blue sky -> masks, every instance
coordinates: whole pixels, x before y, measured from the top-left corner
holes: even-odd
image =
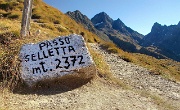
[[[106,12],[111,18],[115,20],[119,18],[129,27],[138,32],[145,35],[149,33],[154,23],[157,22],[163,25],[171,25],[177,24],[180,20],[180,0],[44,0],[44,2],[58,9],[62,12],[65,13],[68,11],[72,11],[79,10],[85,15],[89,17],[90,19],[95,15],[101,12]]]

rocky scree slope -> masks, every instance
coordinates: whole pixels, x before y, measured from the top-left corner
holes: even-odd
[[[104,56],[104,60],[106,61],[109,66],[112,73],[115,77],[123,81],[124,81],[124,83],[131,86],[133,90],[138,91],[142,92],[140,93],[151,94],[151,96],[158,98],[161,102],[165,103],[173,108],[178,110],[180,101],[180,82],[176,82],[166,79],[159,75],[155,75],[151,72],[145,68],[138,66],[129,62],[127,62],[123,60],[116,54],[112,54],[105,51],[97,44],[91,44],[91,47],[96,51],[103,56]]]

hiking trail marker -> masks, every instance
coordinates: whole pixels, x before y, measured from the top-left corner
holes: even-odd
[[[20,51],[20,57],[21,63],[20,70],[22,79],[30,86],[33,86],[37,82],[43,80],[56,78],[65,75],[73,73],[73,71],[76,71],[80,69],[86,68],[89,66],[94,65],[94,63],[91,57],[85,44],[84,39],[82,36],[73,34],[73,35],[61,37],[58,37],[52,40],[43,41],[36,44],[27,44],[23,46],[22,47]]]

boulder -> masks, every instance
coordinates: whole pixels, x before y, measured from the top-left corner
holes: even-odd
[[[40,42],[36,44],[26,44],[21,48],[19,58],[20,56],[21,63],[20,70],[22,79],[26,82],[27,85],[32,86],[36,85],[38,81],[39,82],[45,82],[55,80],[59,80],[63,79],[66,83],[66,77],[69,81],[73,81],[73,77],[76,78],[80,78],[86,80],[86,79],[90,79],[96,75],[96,70],[94,62],[91,57],[83,37],[79,35],[73,34],[73,35],[58,37],[52,40],[48,40]]]

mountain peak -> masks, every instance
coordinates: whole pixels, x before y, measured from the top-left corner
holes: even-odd
[[[156,21],[152,27],[151,31],[155,32],[153,31],[157,31],[163,26],[157,22]]]
[[[125,24],[118,18],[117,20],[114,20],[113,25],[112,27],[117,30],[121,31],[122,33],[122,30],[126,29],[125,28]],[[123,29],[123,28],[124,28],[124,29]]]
[[[121,21],[118,17],[117,21]]]
[[[93,26],[93,25],[87,16],[82,14],[79,10],[75,10],[77,11],[71,12],[69,11],[65,14],[69,16],[77,22],[82,24],[82,26],[83,24],[86,29],[91,28],[92,30]]]
[[[107,22],[105,21],[110,22],[114,21],[111,19],[113,18],[108,17],[110,16],[104,12],[100,12],[100,13],[95,15],[92,19],[93,22],[93,19],[98,18],[99,18],[99,20],[95,22]]]
[[[82,13],[78,10],[74,11],[74,12],[78,13]]]
[[[120,25],[126,26],[125,25],[119,18],[113,22],[116,22]]]
[[[178,26],[180,26],[180,22],[179,20]]]
[[[108,16],[107,13],[103,12],[98,13],[101,15]]]
[[[179,32],[180,22],[176,25],[172,25],[166,26],[168,25],[162,25],[156,22],[156,24],[155,22],[150,33],[143,38],[145,38],[143,44],[144,42],[144,45],[148,47],[149,46],[154,45],[152,46],[157,46],[159,50],[160,50],[162,51],[157,51],[161,54],[165,55],[167,57],[171,58],[175,60],[180,61],[180,56],[179,58],[180,50],[179,51],[180,44],[177,42],[180,42],[179,36]]]
[[[109,17],[110,16],[105,13],[105,12],[101,12],[101,13],[95,15],[91,20],[94,25],[100,24],[102,24],[97,26],[101,26],[98,28],[106,27],[110,28],[113,26],[111,24],[113,23],[113,19]]]
[[[83,15],[79,10],[78,10],[71,12],[72,11],[68,11],[66,14],[70,15],[74,15],[75,14],[80,16]]]
[[[162,25],[157,22],[155,22],[153,26],[160,26]]]

